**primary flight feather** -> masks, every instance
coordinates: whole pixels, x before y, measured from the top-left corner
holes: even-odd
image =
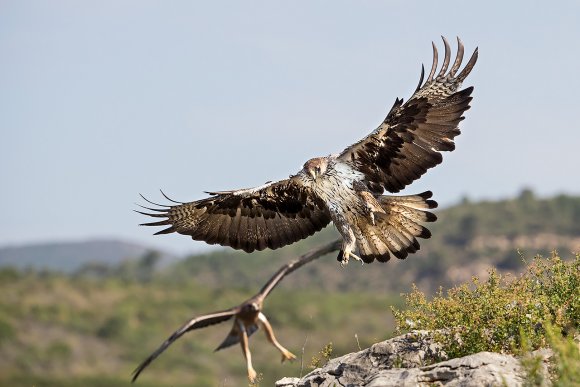
[[[429,191],[417,195],[401,196],[382,195],[385,190],[395,194],[442,161],[441,152],[455,150],[454,138],[461,133],[458,126],[464,118],[463,114],[469,107],[473,86],[460,90],[461,85],[476,63],[478,55],[477,48],[461,71],[464,49],[462,42],[458,38],[458,52],[450,69],[451,49],[444,37],[445,54],[442,65],[438,72],[438,51],[433,43],[433,64],[425,82],[423,68],[418,87],[409,100],[397,99],[383,122],[373,132],[340,153],[308,160],[300,171],[287,179],[252,188],[228,191],[208,192],[211,197],[188,203],[175,202],[161,209],[150,208],[154,213],[142,213],[163,220],[142,224],[149,226],[169,226],[155,234],[175,232],[190,236],[194,239],[250,252],[267,248],[276,249],[303,239],[322,229],[332,221],[343,238],[338,260],[345,265],[351,257],[369,263],[375,260],[386,262],[393,256],[402,259],[420,248],[416,238],[430,238],[430,232],[420,223],[434,221],[437,217],[426,210],[437,207]]]

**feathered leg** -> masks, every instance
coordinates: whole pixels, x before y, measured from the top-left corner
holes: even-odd
[[[342,222],[336,225],[339,231],[343,238],[343,242],[337,258],[343,267],[347,265],[350,257],[352,257],[362,263],[364,263],[362,259],[353,253],[356,246],[356,239],[355,235],[353,231],[346,222]]]
[[[263,327],[268,340],[281,352],[282,356],[282,363],[286,360],[292,361],[296,359],[296,356],[289,351],[280,344],[276,339],[272,328],[264,314],[260,313],[258,317],[262,326]]]

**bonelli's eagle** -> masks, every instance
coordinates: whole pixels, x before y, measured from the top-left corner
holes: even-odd
[[[250,252],[267,248],[276,249],[308,237],[333,222],[342,236],[343,240],[338,260],[345,265],[351,257],[369,264],[375,260],[386,263],[392,255],[401,259],[420,249],[416,238],[430,238],[430,231],[419,223],[435,221],[436,217],[426,210],[437,207],[430,191],[408,196],[383,196],[384,190],[395,194],[442,161],[441,151],[451,151],[455,149],[454,138],[461,133],[458,126],[472,98],[473,87],[459,89],[477,61],[478,52],[477,48],[460,73],[464,50],[462,42],[458,38],[458,53],[450,68],[451,48],[444,37],[445,54],[442,66],[438,72],[438,52],[433,43],[433,62],[429,75],[424,82],[424,67],[417,89],[407,102],[397,99],[385,119],[375,130],[358,142],[348,147],[340,153],[308,160],[300,171],[287,179],[252,188],[208,193],[211,197],[187,203],[177,202],[143,214],[164,219],[159,221],[143,224],[149,226],[170,226],[155,234],[176,232],[210,244],[218,244]]]

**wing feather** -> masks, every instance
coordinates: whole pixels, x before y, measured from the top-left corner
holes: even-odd
[[[422,67],[420,86],[406,103],[397,98],[388,115],[377,129],[357,143],[344,150],[338,157],[364,174],[370,186],[378,186],[391,192],[398,192],[406,186],[423,175],[426,171],[442,162],[441,151],[451,151],[455,149],[454,138],[461,133],[457,125],[464,119],[463,114],[469,107],[473,86],[459,91],[462,82],[469,74],[477,60],[477,48],[463,70],[456,76],[463,60],[464,48],[462,42],[458,38],[458,53],[448,73],[451,57],[451,50],[447,41],[444,37],[445,54],[441,68],[437,74],[438,54],[435,44],[433,44],[433,63],[426,81],[422,83],[424,72]]]
[[[149,226],[171,225],[170,227],[157,233],[168,233],[175,232],[191,236],[195,240],[205,241],[210,244],[217,244],[243,250],[247,252],[268,248],[275,249],[305,238],[324,228],[331,220],[325,203],[301,183],[300,179],[294,176],[288,179],[254,188],[229,191],[211,192],[211,197],[194,202],[178,204],[159,209],[150,209],[156,213],[137,212],[146,215],[165,219],[160,221],[141,224]]]
[[[256,216],[255,220],[256,228],[256,234],[257,238],[256,242],[257,244],[256,248],[259,252],[267,247],[270,239],[269,230],[266,226],[265,220],[263,216]]]

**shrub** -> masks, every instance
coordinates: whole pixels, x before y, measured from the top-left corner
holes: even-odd
[[[314,369],[319,368],[327,364],[331,357],[333,350],[333,344],[334,343],[330,342],[319,351],[318,354],[313,356],[310,363],[310,369]]]
[[[526,268],[525,272],[516,278],[504,277],[492,270],[488,280],[483,283],[474,277],[471,284],[464,284],[450,289],[445,297],[441,291],[430,301],[414,286],[412,293],[405,295],[407,310],[401,310],[392,308],[399,332],[415,329],[424,329],[437,332],[435,338],[443,345],[444,349],[451,358],[484,351],[517,354],[522,346],[522,337],[526,338],[532,350],[550,344],[546,326],[553,326],[558,335],[571,336],[578,330],[580,322],[580,254],[569,262],[564,261],[555,253],[549,258],[536,257]]]
[[[127,321],[123,317],[117,316],[113,316],[106,320],[100,327],[97,331],[96,334],[99,338],[108,339],[116,338],[121,336],[126,330],[127,325]]]
[[[12,339],[15,338],[16,334],[14,327],[9,322],[2,319],[0,319],[0,345],[4,342]]]
[[[571,336],[563,337],[554,329],[549,325],[546,330],[547,334],[547,339],[550,346],[553,349],[555,358],[553,370],[555,378],[553,385],[556,387],[560,387],[577,386],[578,381],[580,381],[580,351],[579,344],[575,342]]]
[[[57,341],[50,344],[46,350],[46,355],[49,359],[54,360],[69,360],[72,355],[72,350],[70,346],[66,342],[62,341]]]

